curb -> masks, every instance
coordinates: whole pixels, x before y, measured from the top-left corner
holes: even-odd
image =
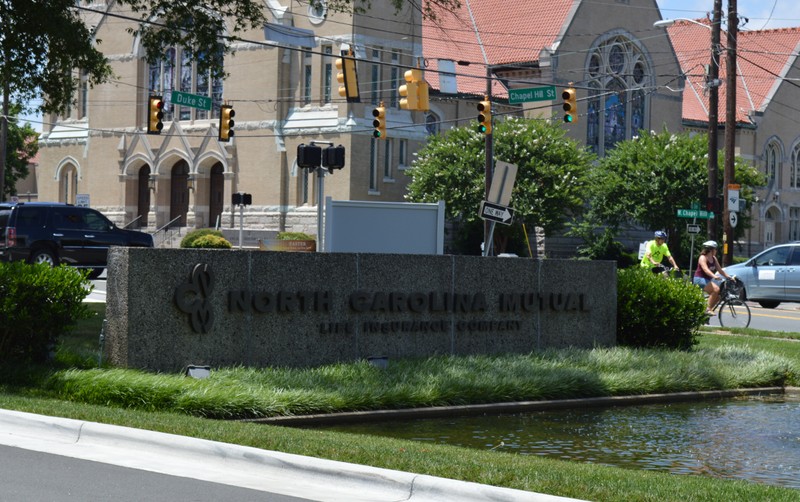
[[[578,500],[568,498],[367,466],[279,452],[133,428],[0,409],[0,444],[162,473],[317,500],[443,502],[490,501],[562,502]]]

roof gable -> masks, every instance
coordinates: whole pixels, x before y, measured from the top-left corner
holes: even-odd
[[[736,122],[752,122],[749,115],[753,112],[763,112],[771,101],[788,71],[795,64],[800,43],[800,28],[784,28],[771,30],[739,31],[737,41],[737,61]],[[686,84],[683,96],[683,119],[687,121],[708,122],[708,94],[705,88],[705,66],[710,63],[710,28],[679,20],[667,29],[682,71],[686,76]],[[720,69],[720,78],[723,83],[719,88],[719,102],[718,119],[720,123],[726,121],[726,86],[727,64],[724,50],[727,45],[727,32],[723,31],[721,35],[722,49],[719,59]],[[709,20],[698,20],[707,26]],[[707,39],[709,43],[697,43]]]
[[[577,0],[505,0],[501,2],[484,0],[462,0],[460,8],[453,11],[440,13],[436,21],[427,20],[423,22],[423,52],[431,70],[438,70],[438,59],[469,62],[471,64],[458,66],[457,80],[459,92],[475,94],[484,94],[486,90],[486,65],[522,64],[538,62],[540,53],[543,48],[552,46],[557,40]],[[432,78],[431,86],[438,89],[438,81]],[[505,94],[504,90],[495,94]]]

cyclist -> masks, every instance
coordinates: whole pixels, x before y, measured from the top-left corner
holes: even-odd
[[[640,265],[645,268],[651,268],[661,266],[661,263],[664,257],[667,257],[672,266],[676,270],[680,270],[673,258],[665,241],[667,236],[664,231],[659,230],[654,233],[654,239],[645,243],[645,253],[641,261]]]
[[[722,276],[728,279],[733,278],[725,272],[716,257],[717,244],[714,240],[710,240],[703,243],[703,249],[698,259],[698,264],[693,277],[693,284],[700,286],[709,295],[708,300],[707,315],[714,316],[714,309],[719,300],[720,294],[720,287],[716,281]]]

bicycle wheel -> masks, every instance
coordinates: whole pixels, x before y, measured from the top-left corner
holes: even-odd
[[[718,316],[721,327],[744,328],[749,326],[751,319],[751,312],[747,304],[738,299],[730,299],[722,302],[718,309]]]

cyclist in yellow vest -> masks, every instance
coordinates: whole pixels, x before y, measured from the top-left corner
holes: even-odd
[[[660,230],[655,232],[653,240],[647,242],[645,246],[645,253],[641,261],[640,265],[645,268],[652,268],[660,265],[665,256],[675,270],[680,270],[672,256],[666,243],[666,233]]]

